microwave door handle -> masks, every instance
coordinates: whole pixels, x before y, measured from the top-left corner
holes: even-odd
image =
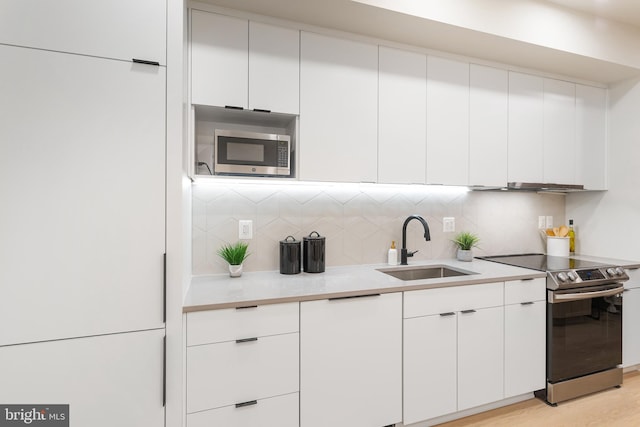
[[[558,302],[562,302],[575,301],[594,298],[597,297],[603,297],[615,295],[620,293],[624,291],[624,287],[622,286],[616,288],[599,291],[581,293],[559,294],[551,292],[551,303]]]

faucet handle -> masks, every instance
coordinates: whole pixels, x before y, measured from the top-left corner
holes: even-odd
[[[407,255],[407,257],[413,257],[415,253],[420,252],[417,250],[415,251],[409,252],[408,250]]]

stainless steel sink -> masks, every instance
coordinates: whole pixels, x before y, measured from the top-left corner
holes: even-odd
[[[431,266],[411,267],[399,267],[383,269],[379,269],[378,271],[397,278],[404,281],[431,279],[449,277],[461,276],[473,274],[478,274],[473,272],[454,268],[449,266],[441,265],[429,265]]]

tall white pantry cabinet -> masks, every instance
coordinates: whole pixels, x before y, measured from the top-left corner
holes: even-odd
[[[0,379],[0,404],[69,404],[71,426],[164,426],[164,291],[165,215],[166,9],[165,0],[114,0],[107,2],[80,0],[4,0],[0,5],[0,118],[0,195],[3,201],[0,225]]]

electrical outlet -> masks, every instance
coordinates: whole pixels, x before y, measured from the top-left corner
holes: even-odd
[[[553,228],[553,216],[546,216],[546,228]]]
[[[252,239],[252,227],[252,220],[240,220],[239,223],[239,233],[238,238],[241,239],[246,239],[244,240]]]
[[[443,220],[443,232],[455,232],[455,217],[444,217]]]
[[[545,229],[546,227],[546,217],[544,216],[539,216],[538,219],[538,228],[541,229]]]

